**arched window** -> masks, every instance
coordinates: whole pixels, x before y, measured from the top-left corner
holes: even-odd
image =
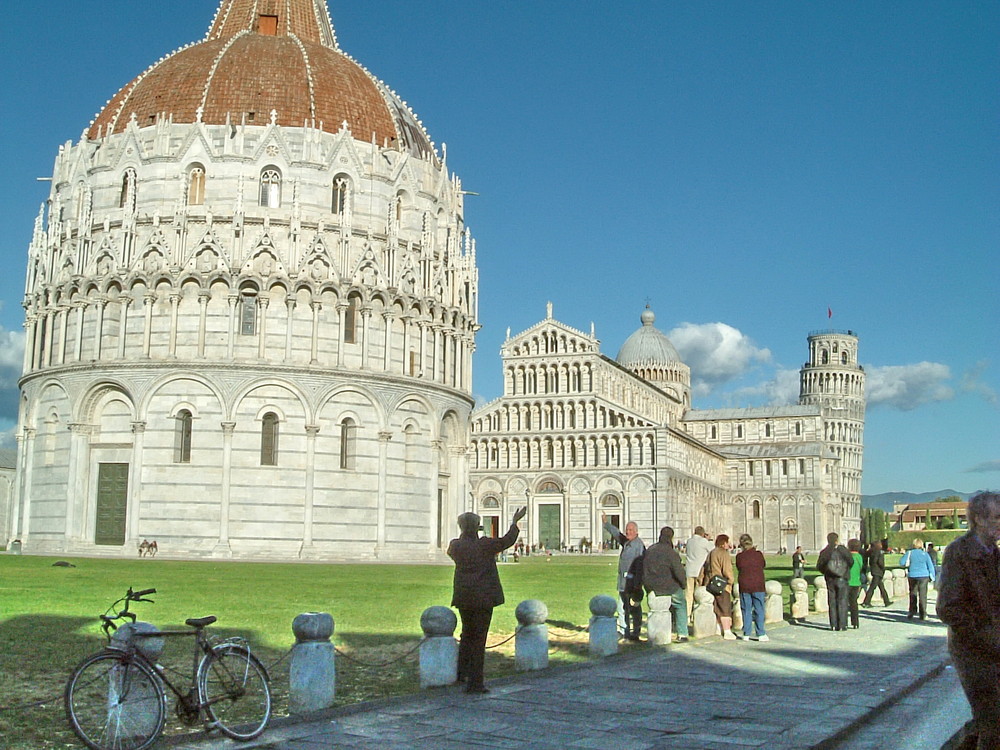
[[[847,351],[845,351],[841,353],[841,364],[848,364],[848,355]]]
[[[357,433],[357,426],[353,420],[349,418],[345,418],[340,425],[340,441],[339,468],[347,470],[355,468]]]
[[[119,207],[126,208],[130,210],[134,210],[135,206],[137,186],[137,176],[134,169],[130,168],[125,170],[122,180],[121,186]]]
[[[355,296],[349,298],[347,307],[345,313],[343,337],[345,343],[357,343],[358,312],[359,298]]]
[[[191,459],[192,429],[193,425],[193,416],[190,410],[186,409],[182,409],[176,415],[174,458],[174,463],[190,463]]]
[[[262,417],[261,436],[260,461],[260,466],[277,466],[277,461],[279,418],[274,412],[268,412]]]
[[[346,175],[339,175],[334,178],[332,190],[332,195],[331,210],[334,216],[344,216],[347,210],[350,186],[350,181]]]
[[[200,164],[196,164],[191,167],[188,173],[187,188],[187,205],[203,205],[205,196],[205,182],[206,176],[204,168]]]
[[[414,474],[416,466],[417,440],[417,431],[413,425],[407,425],[404,431],[404,472],[409,475]]]
[[[760,519],[761,515],[760,501],[755,499],[752,504],[752,517],[755,519]]]
[[[255,335],[256,329],[257,307],[257,294],[255,289],[247,288],[240,291],[239,314],[239,331],[240,335],[250,336]]]
[[[276,208],[280,207],[281,201],[281,185],[282,179],[280,171],[275,167],[271,166],[262,170],[260,177],[260,206],[270,208]]]
[[[401,225],[403,214],[403,197],[402,192],[396,195],[394,203],[394,221],[397,227]]]
[[[829,364],[829,352],[824,348],[821,352],[821,364]]]
[[[765,437],[771,437],[771,424],[769,423],[765,423]]]

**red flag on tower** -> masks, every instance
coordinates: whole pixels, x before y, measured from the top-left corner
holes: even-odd
[[[827,311],[828,315],[828,319],[831,318],[832,318],[832,310],[829,306]]]

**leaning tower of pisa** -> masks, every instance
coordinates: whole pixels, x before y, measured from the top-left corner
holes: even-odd
[[[819,406],[823,417],[823,438],[826,445],[839,459],[838,468],[829,478],[829,498],[839,498],[840,502],[827,508],[827,528],[838,531],[843,536],[857,536],[860,532],[860,507],[865,409],[865,373],[858,361],[858,337],[854,331],[824,330],[808,334],[809,359],[800,370],[800,404]]]

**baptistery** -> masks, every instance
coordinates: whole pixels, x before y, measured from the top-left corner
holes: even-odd
[[[204,38],[163,57],[115,93],[77,140],[58,150],[49,200],[42,206],[28,252],[24,307],[26,340],[18,434],[18,475],[11,530],[24,552],[134,555],[143,540],[156,540],[160,555],[289,559],[433,559],[439,556],[467,492],[466,452],[478,291],[474,241],[465,225],[462,186],[412,110],[393,90],[340,49],[324,0],[222,0]]]

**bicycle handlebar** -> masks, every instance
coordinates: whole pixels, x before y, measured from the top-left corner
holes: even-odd
[[[130,602],[145,602],[154,603],[153,600],[144,598],[143,597],[156,593],[156,588],[151,588],[138,591],[133,591],[131,586],[124,596],[114,602],[100,618],[103,622],[102,627],[107,637],[110,638],[110,631],[117,629],[113,621],[121,619],[129,619],[133,624],[136,620],[136,615],[128,610]],[[121,601],[125,603],[124,608],[112,616],[107,615],[107,611],[113,611]]]

